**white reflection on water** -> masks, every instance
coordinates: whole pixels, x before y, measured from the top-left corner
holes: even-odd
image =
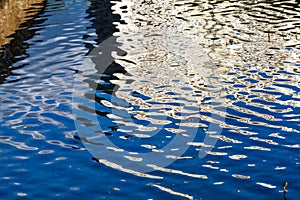
[[[268,2],[257,2],[253,4],[245,2],[226,2],[156,1],[136,1],[115,2],[114,10],[126,23],[116,23],[119,30],[114,36],[120,48],[128,54],[124,55],[114,54],[113,59],[125,69],[127,73],[114,73],[118,80],[110,80],[115,86],[111,101],[102,101],[104,106],[110,106],[112,114],[106,115],[117,124],[120,131],[140,139],[150,139],[161,130],[166,130],[180,137],[171,141],[177,142],[171,152],[149,142],[139,146],[151,150],[151,158],[161,156],[173,160],[186,160],[187,167],[192,156],[181,156],[182,151],[188,146],[198,151],[205,149],[209,159],[215,159],[199,166],[199,171],[204,168],[213,169],[217,174],[204,174],[217,180],[220,173],[229,173],[230,179],[243,179],[250,182],[256,180],[251,186],[257,184],[270,189],[277,188],[272,184],[263,183],[275,173],[267,170],[270,165],[280,161],[274,160],[274,152],[281,152],[284,148],[288,153],[281,155],[282,162],[288,162],[293,168],[297,158],[290,149],[299,149],[294,133],[299,133],[299,76],[299,42],[297,24],[298,14],[291,9],[289,13]],[[136,168],[135,164],[140,163],[157,170],[170,173],[187,173],[182,170],[177,171],[154,163],[163,159],[142,163],[149,158],[141,153],[131,154],[122,154],[118,151],[116,158],[123,157],[131,161],[131,166],[128,161],[122,164]],[[214,149],[214,143],[193,141],[196,129],[204,130],[208,138],[220,141],[221,145]],[[227,130],[226,135],[219,135],[215,128],[209,130],[209,124],[216,123],[219,131],[223,128]],[[184,194],[159,185],[159,189],[175,195],[184,196]],[[171,124],[174,119],[179,120],[177,128],[166,128],[163,126]],[[148,126],[132,121],[132,117],[149,122]],[[260,175],[265,161],[269,162],[263,171],[269,176],[264,177]],[[127,136],[119,136],[126,142],[131,143]],[[229,100],[220,102],[220,96]],[[245,173],[250,167],[253,171],[249,174]],[[213,113],[209,116],[201,114],[204,112]],[[125,104],[117,103],[121,98]],[[222,179],[214,183],[224,183]],[[127,150],[119,148],[123,153]],[[125,114],[119,111],[126,110]]]
[[[222,128],[217,124],[224,123],[225,117],[221,115],[226,111],[226,101],[221,99],[223,86],[220,82],[217,68],[200,45],[196,41],[194,35],[185,31],[185,24],[179,26],[176,17],[166,21],[173,26],[168,26],[164,23],[160,23],[153,26],[146,23],[136,24],[137,14],[133,4],[127,3],[126,23],[116,24],[120,31],[103,42],[89,54],[93,59],[87,58],[83,74],[77,79],[73,96],[74,106],[81,104],[87,108],[93,109],[93,102],[82,99],[82,94],[88,94],[90,89],[84,83],[84,78],[100,72],[104,73],[113,60],[125,69],[126,73],[118,73],[112,74],[119,79],[110,81],[114,86],[113,96],[109,100],[100,100],[103,105],[110,108],[111,112],[108,116],[119,130],[125,130],[126,134],[136,138],[145,139],[151,138],[165,131],[176,133],[174,137],[166,136],[167,144],[162,148],[145,153],[139,153],[139,162],[133,166],[127,151],[118,151],[112,157],[111,152],[105,153],[106,149],[97,145],[92,145],[93,142],[98,141],[106,146],[116,146],[109,139],[97,134],[92,134],[97,130],[104,131],[97,121],[95,111],[86,112],[75,108],[75,115],[89,119],[92,128],[84,126],[80,120],[76,121],[78,130],[81,137],[88,138],[87,149],[97,158],[104,158],[121,164],[126,168],[136,168],[135,171],[145,172],[154,170],[149,168],[149,163],[164,167],[175,161],[165,157],[171,155],[179,158],[189,147],[188,142],[192,142],[200,129],[205,133],[203,142],[207,145],[199,149],[199,157],[205,157],[218,141],[218,137],[210,137],[210,134],[217,135],[221,134]],[[123,16],[123,12],[116,7],[122,7],[124,3],[117,2],[115,7],[117,13]],[[146,120],[150,125],[139,124],[132,119]],[[116,49],[116,44],[126,55],[117,55],[121,51]],[[212,113],[202,117],[198,112]],[[199,120],[205,120],[209,125],[201,124]],[[213,112],[215,106],[222,109]],[[170,9],[166,3],[162,8]],[[171,124],[174,128],[164,127]],[[186,134],[176,134],[179,132],[186,132]],[[194,119],[190,120],[192,115]]]

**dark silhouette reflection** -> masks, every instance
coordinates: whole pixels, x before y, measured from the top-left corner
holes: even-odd
[[[88,16],[87,18],[92,22],[91,27],[87,27],[95,30],[97,36],[96,41],[97,45],[96,47],[90,44],[86,44],[86,46],[89,50],[87,54],[90,57],[96,71],[95,73],[88,75],[84,75],[85,79],[84,80],[95,93],[91,94],[85,94],[85,97],[96,103],[98,105],[102,105],[101,100],[107,100],[111,102],[114,97],[115,92],[119,89],[118,85],[112,83],[112,80],[120,79],[113,74],[118,73],[126,74],[127,73],[124,67],[114,61],[113,54],[126,55],[126,52],[119,48],[121,45],[117,41],[117,37],[113,34],[119,31],[115,23],[120,23],[124,24],[125,22],[121,20],[121,16],[117,14],[114,14],[112,8],[114,4],[107,0],[101,1],[91,0],[91,4],[87,10]],[[107,130],[100,133],[113,137],[109,130],[115,132],[119,127],[111,121],[107,115],[113,111],[106,109],[98,108],[91,110],[83,105],[80,109],[85,111],[97,114],[99,121],[106,121],[106,123],[101,123],[102,130]],[[84,35],[84,39],[89,37],[88,35]],[[83,65],[82,71],[90,69],[84,69]]]
[[[91,0],[91,4],[89,8],[85,11],[89,14],[88,18],[92,18],[91,23],[92,21],[92,28],[96,29],[96,32],[98,36],[97,41],[98,44],[102,42],[109,37],[115,32],[119,32],[115,25],[112,24],[115,22],[120,22],[121,17],[119,15],[115,14],[112,13],[112,9],[110,8],[114,5],[108,0],[105,0],[101,1]]]
[[[116,85],[110,83],[109,80],[118,79],[112,74],[117,73],[126,73],[125,69],[120,65],[115,62],[112,56],[112,52],[117,52],[118,55],[124,55],[127,53],[120,49],[118,44],[116,40],[118,38],[112,34],[119,31],[114,23],[116,22],[121,23],[125,23],[118,14],[113,14],[111,9],[113,5],[109,0],[102,1],[98,1],[92,0],[90,6],[87,10],[88,15],[89,14],[88,18],[92,18],[92,28],[96,29],[97,37],[96,41],[99,46],[100,43],[100,47],[95,48],[87,43],[86,46],[89,50],[89,56],[92,56],[92,60],[95,65],[98,74],[106,74],[100,78],[109,84],[104,85],[98,84],[93,83],[93,81],[87,79],[86,82],[95,90],[102,90],[108,94],[112,94],[112,90],[116,89]],[[96,102],[97,101],[101,100],[96,98]]]
[[[286,191],[284,191],[283,196],[283,200],[287,200],[286,193]]]
[[[39,24],[43,23],[46,19],[35,19],[39,16],[44,13],[46,2],[45,0],[41,3],[32,4],[30,8],[25,10],[28,16],[29,14],[32,18],[20,24],[14,34],[6,36],[7,37],[13,38],[9,43],[2,46],[0,52],[0,84],[4,82],[7,77],[13,74],[13,69],[23,68],[23,64],[17,67],[12,67],[12,64],[24,59],[29,56],[26,53],[26,49],[29,48],[29,44],[26,41],[32,38],[38,30],[42,28],[29,29],[32,27]],[[26,18],[26,16],[23,17]]]

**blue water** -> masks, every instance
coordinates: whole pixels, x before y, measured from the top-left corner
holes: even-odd
[[[84,68],[88,55],[104,41],[119,32],[115,24],[126,24],[109,1],[55,1],[49,0],[37,6],[38,12],[11,36],[14,40],[2,47],[0,69],[0,199],[193,199],[287,199],[292,200],[300,198],[300,172],[300,61],[299,6],[296,1],[261,1],[254,3],[245,1],[233,2],[222,1],[205,3],[201,1],[192,4],[185,1],[177,5],[186,18],[199,16],[203,19],[197,28],[203,36],[201,45],[220,72],[222,85],[220,101],[210,93],[204,92],[214,87],[210,82],[204,84],[183,82],[192,78],[177,67],[172,70],[163,69],[158,73],[150,66],[145,77],[139,78],[143,71],[118,62],[111,63],[105,72],[96,63],[90,68]],[[221,131],[206,142],[209,127],[215,127]],[[144,164],[150,159],[150,171],[143,171]],[[158,152],[169,144],[173,147],[170,151]],[[283,193],[283,185],[288,181],[287,192]],[[117,49],[123,57],[127,59],[125,52]],[[201,104],[195,102],[195,96],[201,99]],[[143,158],[143,161],[132,161],[133,158]],[[231,21],[240,26],[230,26]],[[203,150],[205,157],[198,157]],[[174,71],[178,74],[166,76]],[[163,75],[168,79],[161,82]],[[262,41],[254,44],[250,41]],[[212,148],[207,146],[215,142]],[[119,149],[111,148],[112,144]],[[178,133],[174,130],[184,130]]]

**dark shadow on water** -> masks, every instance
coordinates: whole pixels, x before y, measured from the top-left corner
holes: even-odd
[[[127,72],[124,67],[114,61],[114,58],[112,54],[116,53],[121,56],[127,53],[118,47],[122,46],[117,41],[117,37],[113,34],[119,31],[115,24],[118,23],[125,23],[118,14],[114,14],[112,9],[113,3],[108,0],[101,1],[91,0],[91,3],[86,12],[88,14],[87,19],[91,20],[91,27],[87,28],[95,29],[96,35],[96,47],[86,42],[86,48],[88,48],[88,55],[93,63],[97,73],[91,75],[87,75],[85,81],[89,86],[97,95],[84,94],[87,98],[100,105],[102,100],[106,100],[113,101],[109,98],[114,98],[114,94],[120,87],[110,81],[120,79],[113,74],[118,73],[127,74]],[[105,130],[110,129],[114,132],[118,130],[118,126],[113,124],[113,122],[106,116],[111,113],[111,110],[104,110],[100,109],[90,110],[84,107],[80,107],[87,112],[96,113],[101,127]],[[112,133],[101,132],[101,134],[105,134],[110,137]],[[95,81],[94,76],[100,77]],[[84,39],[89,37],[88,35],[84,35]],[[100,121],[107,121],[107,123],[100,123]]]
[[[113,23],[116,22],[120,22],[121,18],[119,15],[115,14],[112,13],[112,9],[110,8],[114,5],[108,0],[105,0],[101,1],[91,0],[91,4],[87,10],[86,13],[88,13],[88,19],[93,19],[91,20],[92,24],[92,28],[96,29],[97,37],[98,35],[97,41],[98,45],[106,39],[112,36],[113,34],[114,33],[119,31]],[[93,47],[88,48],[91,50]]]
[[[113,23],[125,23],[118,14],[113,14],[112,8],[113,4],[107,0],[103,1],[99,1],[91,0],[91,5],[87,10],[88,16],[87,18],[91,19],[92,24],[92,28],[96,30],[97,36],[97,40],[96,38],[97,45],[102,45],[100,44],[109,39],[109,44],[103,49],[100,48],[99,50],[90,44],[86,44],[86,46],[89,50],[88,54],[93,57],[92,60],[99,75],[104,74],[106,75],[100,78],[109,84],[103,85],[96,85],[90,80],[86,80],[89,84],[94,90],[103,90],[108,93],[112,95],[112,88],[116,89],[116,85],[109,83],[109,80],[118,79],[112,74],[117,73],[126,73],[126,70],[120,65],[115,62],[113,57],[111,53],[116,52],[120,55],[125,55],[126,53],[119,48],[115,36],[113,36],[114,33],[119,31]],[[101,51],[101,55],[97,54]]]

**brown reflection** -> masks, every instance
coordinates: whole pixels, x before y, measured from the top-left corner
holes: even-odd
[[[27,1],[19,0],[0,0],[0,60],[0,84],[9,76],[11,75],[12,71],[11,65],[21,59],[20,56],[25,54],[26,49],[28,48],[28,44],[25,43],[25,41],[33,37],[38,29],[30,29],[33,25],[39,24],[45,21],[45,19],[34,20],[34,18],[38,15],[42,13],[45,7],[45,0],[25,0]]]
[[[7,44],[13,39],[10,35],[12,35],[18,28],[19,30],[19,26],[38,12],[38,9],[42,6],[38,6],[37,3],[41,3],[45,0],[25,0],[27,1],[21,0],[0,0],[0,46]],[[36,9],[31,9],[34,7]],[[1,48],[0,51],[2,51]]]

